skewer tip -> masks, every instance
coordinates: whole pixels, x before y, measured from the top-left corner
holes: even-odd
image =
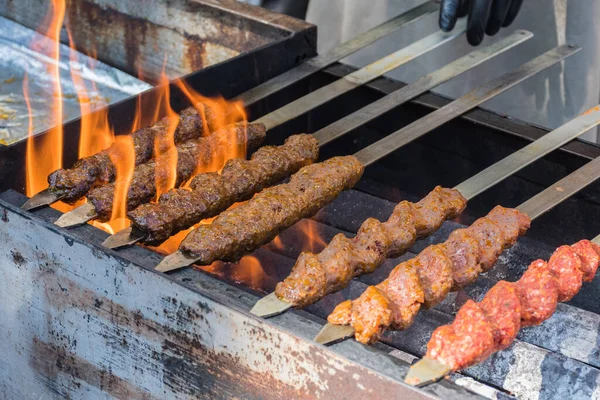
[[[144,238],[145,234],[141,231],[132,227],[128,227],[108,237],[101,245],[110,249],[114,249],[135,244],[136,243]]]
[[[437,381],[451,372],[451,369],[447,366],[439,361],[424,356],[421,360],[411,366],[408,373],[405,378],[404,382],[410,385],[421,387]]]
[[[314,340],[318,343],[325,345],[333,344],[344,340],[354,336],[355,331],[353,327],[349,325],[338,325],[327,323],[321,330],[317,335]]]
[[[45,189],[32,197],[25,202],[21,207],[21,209],[28,211],[35,209],[40,207],[49,205],[59,200],[64,197],[57,194],[53,192],[49,189]]]
[[[97,214],[94,207],[92,203],[86,203],[64,214],[56,220],[54,224],[60,227],[66,228],[75,226],[83,224],[97,217]]]
[[[165,257],[155,268],[156,271],[163,272],[167,272],[186,267],[193,263],[199,259],[192,256],[186,254],[181,251],[177,251]]]
[[[279,299],[274,292],[259,300],[249,312],[260,317],[267,318],[275,316],[280,314],[291,308],[292,304],[286,301]]]

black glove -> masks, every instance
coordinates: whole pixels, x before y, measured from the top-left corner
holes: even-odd
[[[479,45],[482,41],[485,34],[492,36],[496,34],[501,28],[509,26],[515,19],[521,7],[523,0],[442,0],[441,4],[439,20],[439,25],[442,30],[447,32],[453,29],[458,18],[468,15],[467,30],[467,39],[470,44],[474,46]]]

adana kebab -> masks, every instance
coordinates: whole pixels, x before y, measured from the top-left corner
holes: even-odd
[[[578,51],[576,46],[563,45],[547,52],[514,70],[474,90],[458,99],[397,131],[351,156],[334,157],[324,162],[307,166],[291,177],[289,183],[269,188],[255,195],[248,203],[222,213],[209,225],[202,225],[191,231],[181,244],[178,251],[164,258],[156,269],[164,272],[186,266],[197,262],[204,265],[209,264],[216,260],[234,261],[273,239],[278,233],[304,217],[308,217],[333,200],[340,192],[353,186],[360,178],[365,167],[416,138],[462,114],[496,95],[514,86],[527,78]]]
[[[257,124],[262,124],[269,130],[303,114],[336,97],[372,80],[408,62],[413,59],[434,49],[462,34],[466,30],[464,20],[457,32],[447,33],[439,31],[424,38],[373,63],[313,92],[306,95],[254,121]],[[97,211],[90,202],[63,215],[60,220],[60,226],[65,227],[73,226],[84,223],[97,216]],[[148,185],[151,181],[146,181],[141,185]],[[150,180],[152,175],[145,174]],[[109,210],[107,209],[102,212],[107,214]],[[104,203],[109,207],[113,204]],[[289,171],[290,174],[297,171]]]
[[[251,311],[255,315],[266,317],[277,315],[292,307],[300,308],[316,302],[328,294],[338,291],[347,286],[354,277],[373,272],[388,258],[395,258],[403,254],[413,245],[417,238],[427,237],[437,230],[445,220],[456,218],[465,208],[468,200],[572,140],[592,128],[600,124],[600,110],[595,110],[579,117],[540,138],[514,153],[477,174],[453,189],[437,187],[418,203],[403,201],[396,206],[388,220],[383,223],[371,217],[363,222],[355,237],[349,238],[340,233],[318,254],[304,252],[300,254],[289,276],[277,285],[275,292],[258,301]]]
[[[70,169],[60,169],[51,173],[48,177],[49,187],[31,198],[21,208],[28,210],[47,205],[59,200],[69,203],[74,203],[82,197],[95,185],[99,183],[113,181],[115,177],[115,168],[110,157],[119,153],[118,146],[114,144],[106,149],[91,156],[80,159]],[[188,140],[197,138],[211,129],[214,116],[208,107],[198,103],[199,113],[195,108],[191,107],[181,112],[179,123],[173,135],[174,143],[182,143]],[[155,143],[167,142],[166,138],[169,134],[170,118],[166,116],[150,127],[142,128],[131,134],[133,140],[135,156],[135,166],[144,163],[153,158]]]
[[[404,13],[370,30],[347,42],[340,44],[328,52],[317,56],[298,66],[244,93],[236,98],[248,106],[288,86],[317,72],[331,64],[388,35],[407,25],[435,12],[439,7],[433,2],[427,2]],[[37,194],[26,202],[21,208],[28,210],[47,205],[59,200],[74,202],[81,198],[96,182],[108,182],[114,178],[114,167],[110,161],[109,153],[116,148],[109,148],[103,152],[78,160],[73,167],[56,171],[49,176],[49,188]],[[141,129],[133,133],[136,158],[136,164],[144,163],[152,157],[155,137],[165,134],[169,122],[164,118],[151,127]],[[209,127],[202,126],[203,121],[194,108],[190,107],[180,113],[180,126],[175,134],[175,143],[180,143],[186,140],[199,137],[206,128],[210,128],[211,114],[204,115]],[[203,105],[198,105],[199,110],[203,110]]]
[[[255,149],[263,142],[266,136],[266,130],[263,124],[257,123],[247,123],[240,122],[215,131],[208,136],[185,142],[175,146],[177,153],[177,161],[175,173],[175,187],[179,186],[188,181],[193,175],[199,163],[207,162],[231,146],[231,143],[236,143],[241,153],[246,149]],[[153,199],[157,190],[157,183],[166,178],[169,172],[159,166],[168,164],[168,159],[172,154],[163,154],[148,162],[137,166],[134,170],[127,194],[127,209],[130,210]],[[103,222],[111,219],[115,194],[115,182],[93,188],[86,195],[88,202],[70,212],[64,214],[54,223],[62,227],[73,226],[94,219],[98,219]]]
[[[362,343],[375,343],[387,329],[404,330],[410,326],[422,306],[428,309],[442,301],[450,291],[456,291],[476,280],[479,274],[491,269],[504,249],[511,247],[528,229],[531,221],[596,180],[600,177],[600,156],[514,209],[497,206],[486,216],[475,221],[470,227],[453,231],[444,243],[429,246],[412,259],[398,264],[384,281],[374,286],[369,286],[357,299],[341,302],[328,317],[328,322],[314,340],[323,344],[336,342],[352,336]]]
[[[306,147],[302,150],[298,147],[291,148],[291,143],[284,146],[260,150],[250,161],[240,160],[230,160],[226,165],[221,175],[213,174],[202,174],[197,176],[191,184],[191,190],[183,189],[175,189],[162,196],[158,203],[144,204],[128,214],[134,226],[114,234],[102,244],[110,249],[132,244],[139,241],[150,244],[158,244],[181,230],[189,228],[203,219],[215,216],[236,202],[248,200],[255,193],[280,181],[295,172],[302,166],[297,162],[298,158],[290,157],[301,151],[309,151]],[[313,141],[315,146],[325,144],[403,103],[511,48],[532,37],[531,33],[524,31],[517,31],[492,45],[478,49],[415,82],[400,89],[316,132]],[[312,161],[316,161],[318,155],[315,151]]]
[[[548,262],[539,259],[531,263],[520,279],[516,282],[499,281],[491,288],[479,303],[469,300],[460,308],[453,323],[439,327],[434,331],[428,344],[426,356],[411,367],[405,379],[406,383],[417,386],[422,386],[440,379],[451,372],[461,370],[482,362],[491,355],[508,347],[515,339],[521,327],[538,326],[555,312],[558,302],[566,302],[573,298],[581,289],[583,282],[591,282],[596,274],[600,260],[600,235],[592,241],[582,240],[570,246],[561,246],[555,250]]]

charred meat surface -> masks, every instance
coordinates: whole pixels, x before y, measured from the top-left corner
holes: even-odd
[[[74,203],[86,194],[95,184],[110,182],[115,179],[115,167],[111,161],[110,156],[117,153],[116,147],[112,146],[91,156],[80,159],[69,169],[60,169],[51,173],[48,177],[49,189],[59,195],[64,196],[62,200],[70,203]],[[181,143],[201,136],[211,130],[215,117],[207,106],[199,104],[200,112],[191,106],[181,112],[179,122],[174,134],[174,143]],[[133,139],[136,165],[144,163],[151,159],[154,153],[155,141],[168,136],[169,118],[165,117],[150,127],[142,128],[131,134]]]
[[[506,348],[514,341],[521,327],[538,325],[551,316],[555,310],[558,302],[568,301],[578,292],[584,282],[590,282],[596,273],[600,260],[600,248],[588,240],[582,240],[574,245],[559,247],[553,254],[548,262],[537,260],[532,262],[519,281],[513,282],[500,281],[493,286],[479,303],[470,300],[462,306],[452,324],[439,327],[434,331],[427,347],[427,357],[438,360],[455,371],[477,364],[496,352]]]
[[[318,160],[318,141],[310,134],[291,135],[282,146],[266,146],[259,149],[249,160],[233,159],[228,161],[220,174],[215,172],[200,174],[193,179],[189,189],[174,189],[162,195],[158,203],[144,204],[130,212],[128,216],[136,227],[147,234],[143,243],[159,244],[174,234],[190,227],[203,219],[215,216],[236,202],[248,200],[256,193],[265,188],[274,185],[303,167]]]
[[[302,307],[317,301],[326,295],[346,287],[353,277],[372,272],[387,258],[398,257],[409,249],[417,239],[427,236],[438,229],[445,220],[457,217],[465,209],[467,201],[457,190],[443,188],[438,186],[418,203],[403,201],[397,205],[388,220],[383,223],[373,218],[368,219],[362,224],[355,238],[348,238],[343,234],[336,235],[328,246],[319,254],[301,253],[289,276],[278,284],[275,292],[278,297],[298,307]]]
[[[526,232],[530,225],[530,218],[517,210],[497,206],[485,217],[478,219],[469,228],[454,230],[446,242],[428,247],[414,258],[396,266],[387,279],[375,286],[370,286],[358,299],[341,303],[328,318],[329,323],[336,324],[352,325],[357,340],[364,343],[372,343],[378,340],[386,329],[391,328],[397,330],[404,329],[411,325],[421,306],[429,308],[440,302],[448,293],[474,281],[480,272],[488,270],[494,263],[502,251],[515,243],[518,237]]]
[[[209,225],[202,225],[191,231],[181,244],[180,249],[198,258],[199,264],[209,264],[216,260],[235,261],[273,239],[277,234],[302,218],[311,216],[338,196],[339,193],[354,186],[362,175],[364,167],[356,157],[352,156],[334,157],[326,161],[304,167],[292,176],[289,183],[272,187],[264,190],[252,198],[248,203],[222,213]]]
[[[266,129],[264,125],[259,123],[237,123],[215,131],[211,135],[182,143],[176,146],[177,154],[176,186],[183,184],[191,178],[199,165],[208,164],[212,157],[221,153],[226,149],[230,149],[233,143],[240,147],[238,154],[245,154],[246,147],[251,148],[257,148],[266,136]],[[136,167],[130,184],[127,196],[127,209],[130,210],[153,199],[156,194],[156,181],[162,179],[156,174],[163,174],[167,172],[157,167],[161,157],[169,157],[168,153]],[[87,198],[93,204],[99,219],[105,221],[111,219],[114,197],[115,183],[95,187],[88,194]]]

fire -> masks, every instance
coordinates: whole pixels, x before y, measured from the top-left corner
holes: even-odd
[[[303,219],[291,227],[287,235],[278,235],[270,244],[271,248],[280,251],[284,251],[289,248],[296,248],[302,251],[314,253],[317,253],[323,250],[328,244],[319,231],[319,223],[311,219]]]
[[[208,266],[202,266],[198,268],[208,273],[243,285],[257,291],[265,292],[273,290],[275,283],[275,277],[267,274],[259,259],[252,255],[244,256],[238,263],[225,263],[218,261]]]
[[[108,148],[114,142],[114,133],[108,122],[108,110],[105,106],[93,113],[94,104],[106,105],[105,100],[95,94],[99,92],[94,82],[91,82],[91,88],[86,87],[84,80],[78,72],[73,66],[77,61],[74,42],[69,29],[67,29],[69,41],[69,45],[72,50],[70,54],[70,59],[72,63],[70,71],[77,92],[76,94],[80,104],[81,118],[78,157],[82,158],[90,156]],[[89,60],[95,60],[95,54],[91,54]],[[90,69],[94,69],[93,61],[91,61]]]
[[[254,256],[250,255],[242,258],[238,264],[234,266],[231,272],[231,276],[234,281],[242,284],[256,290],[260,290],[271,285],[269,280],[273,280],[265,272],[259,260]]]
[[[303,251],[316,252],[320,252],[323,248],[327,246],[327,243],[321,236],[318,229],[318,222],[311,219],[303,219],[298,223],[299,227],[304,233],[302,247]]]
[[[167,123],[167,131],[162,135],[157,135],[154,143],[155,165],[156,200],[162,194],[175,187],[177,178],[177,166],[178,156],[174,138],[175,131],[179,122],[179,115],[170,107],[170,87],[168,78],[165,72],[166,57],[161,75],[159,88],[157,88],[158,96],[158,100],[152,120],[156,121],[162,116]]]
[[[49,46],[39,41],[32,43],[30,47],[56,61],[49,66],[48,74],[54,78],[55,85],[51,94],[50,106],[48,111],[54,126],[42,137],[33,137],[33,126],[29,95],[29,83],[26,74],[23,83],[23,91],[29,112],[29,134],[26,149],[26,196],[31,196],[47,188],[48,184],[46,178],[53,171],[62,167],[63,147],[63,134],[62,125],[63,115],[62,92],[60,84],[59,57],[59,36],[65,13],[65,0],[52,0],[50,8],[44,25],[48,27],[44,34],[52,39]]]
[[[94,111],[99,102],[105,105],[94,84],[86,84],[75,65],[77,60],[74,39],[67,28],[71,55],[71,73],[81,111],[80,133],[78,158],[88,157],[116,144],[116,150],[109,153],[116,170],[114,208],[111,220],[107,224],[91,221],[93,225],[112,233],[117,232],[130,224],[126,216],[128,190],[135,167],[135,155],[132,137],[116,137],[108,118],[108,107]],[[161,118],[166,127],[160,135],[156,135],[154,147],[156,198],[176,186],[178,153],[173,139],[181,117],[171,106],[171,88],[165,69],[166,55],[159,86],[150,94],[138,97],[137,107],[130,133],[137,131],[141,127],[149,127]],[[223,129],[219,149],[212,149],[211,158],[197,160],[195,173],[220,171],[229,159],[246,156],[246,140],[238,141],[233,131],[224,128],[233,123],[247,123],[247,116],[241,101],[230,101],[220,97],[209,98],[198,93],[182,80],[175,80],[174,85],[200,113],[205,122],[203,135],[210,135],[208,120],[212,131]],[[33,137],[33,120],[30,112],[26,162],[27,178],[27,195],[31,196],[47,188],[47,175],[62,167],[63,149],[63,109],[58,62],[47,72],[55,78],[55,88],[48,101],[54,127],[41,138]],[[65,0],[52,0],[47,19],[45,35],[53,39],[52,46],[41,49],[41,43],[31,43],[33,47],[55,60],[59,61],[60,31],[65,15]],[[157,251],[170,252],[175,250],[187,232],[183,232],[163,244]],[[61,202],[54,203],[54,207],[66,213],[87,201],[83,199],[75,205],[68,205]],[[25,99],[29,108],[28,82],[25,78],[24,83]],[[95,54],[87,54],[93,60],[97,59]],[[205,105],[211,112],[205,114]]]
[[[232,101],[219,97],[210,98],[202,95],[193,90],[184,80],[178,79],[173,82],[188,100],[196,109],[203,119],[204,133],[205,136],[211,133],[208,129],[209,124],[208,119],[213,131],[222,130],[229,125],[240,122],[247,123],[247,115],[241,101]],[[219,152],[213,152],[212,157],[208,160],[198,160],[195,174],[206,172],[220,171],[229,159],[246,157],[246,140],[242,143],[237,143],[237,139],[233,131],[224,130],[224,135],[221,142],[222,147]],[[210,116],[206,113],[204,105],[210,110]]]
[[[111,227],[116,231],[122,230],[130,225],[130,222],[126,215],[127,213],[127,194],[132,177],[135,164],[134,142],[131,136],[128,135],[124,136],[119,136],[114,139],[115,151],[111,152],[110,157],[112,162],[115,166],[116,173],[115,180],[115,196],[110,223]]]

